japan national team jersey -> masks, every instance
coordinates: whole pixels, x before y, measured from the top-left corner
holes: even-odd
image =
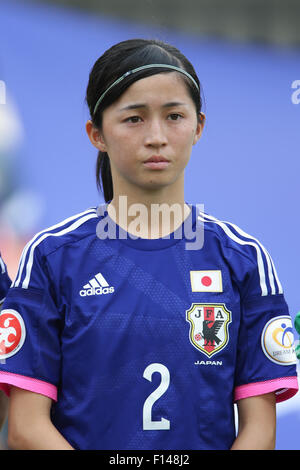
[[[6,296],[8,290],[11,284],[11,281],[8,275],[6,266],[0,254],[0,308]]]
[[[157,239],[134,238],[115,225],[101,206],[72,217],[37,234],[24,248],[17,275],[4,303],[1,315],[0,343],[2,347],[0,358],[0,379],[2,389],[8,393],[10,384],[53,398],[52,422],[75,449],[177,449],[229,449],[235,438],[234,410],[233,403],[241,399],[275,391],[278,402],[293,396],[298,388],[292,324],[279,279],[270,255],[260,243],[233,224],[222,222],[199,211],[195,205],[182,227],[168,237]],[[191,235],[197,233],[203,233],[203,246],[193,249]],[[103,226],[107,224],[107,237],[103,236]]]

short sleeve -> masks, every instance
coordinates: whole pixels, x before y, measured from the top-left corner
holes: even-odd
[[[60,333],[62,325],[61,316],[56,305],[52,283],[48,274],[46,257],[41,255],[37,247],[30,266],[30,277],[26,287],[20,282],[17,287],[13,282],[4,302],[0,317],[0,387],[9,395],[9,385],[12,385],[45,395],[55,400],[57,399],[57,387],[60,375]]]
[[[295,354],[294,333],[291,316],[272,260],[268,254],[270,265],[272,270],[268,270],[266,259],[260,258],[265,264],[260,266],[255,262],[257,258],[247,263],[247,271],[241,284],[241,318],[237,354],[237,362],[235,382],[235,400],[272,392],[276,393],[277,402],[284,401],[297,393],[298,385],[296,367],[297,359]]]

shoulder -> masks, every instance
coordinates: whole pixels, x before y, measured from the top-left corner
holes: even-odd
[[[245,269],[249,272],[254,272],[258,275],[262,295],[274,294],[283,292],[272,258],[262,243],[254,236],[247,233],[241,228],[234,223],[218,219],[210,215],[203,212],[198,212],[198,219],[204,226],[204,235],[206,241],[212,239],[214,243],[218,243],[223,255],[229,261],[234,270],[241,270]]]
[[[252,235],[248,234],[244,230],[234,223],[222,220],[203,212],[198,212],[198,220],[203,224],[206,237],[211,237],[217,239],[222,246],[234,250],[242,256],[248,257],[250,261],[257,257],[256,256],[257,251],[266,251],[260,241]]]
[[[13,284],[14,287],[28,287],[32,269],[35,264],[43,264],[48,256],[57,251],[64,246],[70,244],[74,244],[79,241],[93,235],[94,236],[96,232],[96,226],[98,217],[97,212],[97,207],[92,207],[84,211],[73,215],[37,233],[33,237],[25,246],[20,259],[18,272],[15,280]]]
[[[41,251],[46,256],[53,251],[68,243],[75,243],[80,239],[88,236],[94,233],[95,219],[98,218],[96,207],[92,207],[84,211],[73,215],[52,226],[45,229],[37,233],[29,242],[26,246],[33,250],[38,247]]]

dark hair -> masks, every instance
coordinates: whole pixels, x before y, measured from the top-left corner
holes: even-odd
[[[182,68],[191,75],[199,86],[198,90],[190,79],[182,75],[192,99],[195,104],[197,115],[200,116],[202,106],[202,102],[200,94],[200,83],[193,66],[189,61],[178,49],[173,46],[158,40],[132,39],[118,43],[107,50],[95,63],[90,73],[86,94],[86,101],[90,111],[91,118],[93,125],[99,129],[102,127],[102,114],[104,110],[120,97],[125,90],[137,80],[159,73],[169,73],[171,70],[160,68],[151,68],[140,71],[128,76],[118,85],[113,87],[104,97],[94,116],[93,112],[98,99],[107,89],[112,83],[128,71],[141,66],[155,63],[171,65]],[[98,189],[102,190],[106,202],[112,200],[113,196],[113,185],[109,158],[107,153],[99,151],[96,166],[96,179]]]

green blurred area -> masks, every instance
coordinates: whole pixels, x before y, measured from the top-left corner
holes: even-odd
[[[220,38],[242,42],[262,42],[271,44],[300,46],[300,30],[299,26],[300,10],[300,0],[184,0],[89,0],[35,0],[35,2],[56,5],[61,5],[86,11],[101,15],[107,15],[121,19],[153,25],[164,28],[171,28],[197,35]]]

